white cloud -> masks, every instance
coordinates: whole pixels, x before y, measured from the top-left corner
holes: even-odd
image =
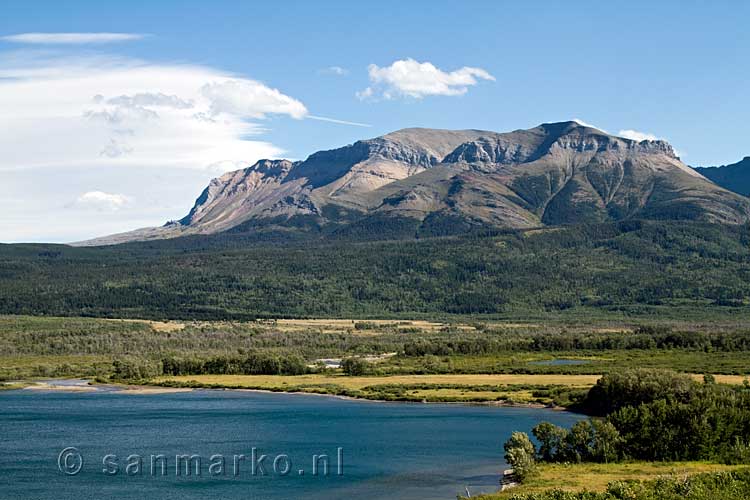
[[[70,57],[58,54],[22,51],[0,55],[0,128],[3,132],[0,136],[0,171],[14,168],[116,165],[201,168],[224,160],[253,162],[260,158],[281,156],[284,151],[275,145],[253,138],[265,131],[259,120],[273,113],[303,119],[308,111],[301,102],[255,80],[245,79],[211,68],[198,66],[157,64],[131,59],[101,55]]]
[[[245,79],[233,79],[205,84],[201,89],[201,93],[210,103],[210,113],[215,116],[224,113],[252,119],[263,119],[268,114],[285,114],[297,119],[304,118],[307,113],[306,107],[299,101],[283,94],[279,91],[268,87],[259,82]]]
[[[618,132],[618,136],[639,142],[646,140],[653,141],[661,139],[655,135],[651,133],[642,132],[630,129],[626,130],[621,130]]]
[[[368,70],[371,86],[356,94],[361,100],[377,96],[381,96],[386,99],[401,97],[421,98],[432,95],[456,96],[465,94],[470,86],[478,84],[480,79],[493,81],[496,79],[484,69],[471,67],[463,67],[450,72],[444,72],[429,62],[421,63],[412,59],[396,60],[391,66],[381,67],[374,64],[369,65]]]
[[[26,49],[0,52],[0,211],[0,233],[3,241],[75,241],[162,223],[185,216],[194,200],[211,178],[249,165],[261,158],[280,158],[285,151],[260,137],[266,126],[260,117],[275,115],[308,118],[306,107],[299,101],[261,83],[209,67],[184,64],[164,64],[92,52],[77,55],[57,50]],[[232,95],[233,90],[252,89],[251,97]],[[137,202],[121,193],[137,193]]]
[[[116,42],[136,40],[144,38],[146,35],[142,34],[126,33],[110,33],[102,32],[100,33],[26,33],[11,35],[0,37],[1,40],[17,43],[36,44],[91,44]]]
[[[617,135],[621,137],[639,142],[647,140],[648,141],[658,141],[656,140],[668,141],[666,138],[658,136],[654,134],[646,132],[642,132],[635,130],[629,129],[624,130],[620,130]],[[684,152],[680,151],[673,147],[673,151],[678,158],[683,158],[687,155]]]
[[[77,208],[86,210],[107,211],[116,211],[122,209],[132,202],[131,198],[122,194],[115,194],[98,191],[89,191],[79,196],[71,206]]]
[[[349,74],[349,70],[345,68],[338,66],[330,66],[319,71],[320,74],[323,74],[339,76],[344,76]]]
[[[107,103],[112,105],[132,107],[139,106],[146,106],[169,107],[180,109],[188,109],[194,106],[193,100],[184,100],[175,95],[168,95],[161,93],[139,93],[134,95],[123,95],[108,99]],[[94,102],[101,101],[104,96],[98,95],[94,97]]]
[[[369,124],[362,123],[343,120],[338,119],[312,115],[307,115],[306,118],[314,120],[332,123],[338,124],[355,126],[362,127],[371,127],[371,125]]]
[[[94,168],[75,166],[69,167],[18,169],[0,172],[0,233],[2,242],[63,242],[80,241],[107,234],[122,232],[142,227],[161,225],[166,221],[181,218],[188,212],[196,197],[212,178],[221,174],[224,170],[190,169],[176,167],[130,166],[126,168],[108,161],[109,165]],[[131,199],[122,208],[97,210],[89,204],[84,206],[75,203],[82,193],[97,191],[112,194],[122,194]],[[217,168],[233,169],[235,165],[217,166]]]
[[[111,158],[117,158],[130,153],[133,151],[133,148],[124,143],[113,138],[111,138],[109,143],[100,151],[100,156]]]
[[[573,118],[575,119],[571,120],[577,123],[582,126],[596,129],[601,131],[607,133],[606,130],[589,123],[586,122],[578,118]]]

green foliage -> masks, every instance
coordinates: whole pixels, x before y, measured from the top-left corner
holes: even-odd
[[[542,422],[532,429],[533,434],[540,444],[539,451],[539,457],[541,461],[550,462],[561,461],[567,454],[565,448],[565,444],[568,431],[563,428],[548,422]]]
[[[600,493],[587,491],[577,492],[571,492],[554,489],[540,493],[518,494],[512,494],[508,497],[503,497],[512,500],[720,500],[745,500],[750,498],[750,470],[700,474],[688,477],[666,477],[648,481],[619,481],[611,483],[605,492]]]
[[[592,427],[593,437],[590,447],[592,453],[590,461],[608,463],[619,460],[621,447],[624,441],[616,427],[611,422],[595,419],[590,421]]]
[[[590,462],[607,463],[617,461],[620,456],[620,450],[623,441],[617,429],[609,422],[598,419],[579,421],[569,431],[547,422],[542,422],[531,431],[540,443],[539,454],[539,460],[546,462]]]
[[[368,362],[360,358],[349,357],[342,360],[341,367],[343,371],[346,375],[355,376],[359,376],[367,374],[369,370],[369,366]]]
[[[627,457],[648,460],[674,460],[719,459],[730,456],[741,457],[743,453],[742,444],[750,433],[750,392],[744,387],[732,387],[714,383],[698,384],[688,377],[667,371],[634,369],[606,375],[591,389],[583,405],[584,409],[598,414],[607,415],[607,419],[619,432],[623,439],[622,450]],[[730,449],[734,442],[735,449]]]
[[[142,318],[251,319],[258,317],[399,317],[465,315],[484,315],[526,318],[600,314],[611,316],[677,315],[684,311],[700,317],[746,315],[750,296],[750,249],[745,228],[694,223],[631,221],[545,229],[538,231],[494,231],[459,237],[383,242],[353,242],[333,239],[298,241],[293,238],[264,240],[263,234],[223,234],[95,248],[73,248],[60,245],[0,245],[0,313]],[[706,345],[703,338],[695,338],[690,345]]]
[[[533,431],[540,443],[540,459],[547,461],[590,462],[609,462],[624,458],[654,461],[718,460],[728,463],[750,463],[750,453],[747,438],[750,434],[750,391],[747,386],[737,387],[718,384],[709,377],[703,385],[695,382],[689,377],[664,370],[631,369],[604,375],[590,391],[580,408],[607,418],[577,422],[569,432],[547,423],[538,425]]]
[[[181,358],[167,357],[161,361],[163,375],[193,375],[210,374],[243,375],[296,375],[303,374],[308,371],[304,360],[298,356],[289,353],[281,355],[270,353],[253,353],[243,356],[218,356],[204,360],[192,358]]]
[[[113,380],[131,380],[135,381],[148,379],[162,374],[161,364],[145,362],[139,359],[129,359],[117,359],[113,361],[112,376]]]
[[[520,432],[513,432],[510,438],[504,444],[505,455],[504,457],[506,461],[513,469],[516,479],[521,482],[530,477],[536,472],[536,452],[535,447],[526,433]]]
[[[750,441],[744,440],[739,436],[735,436],[735,442],[730,445],[723,453],[720,458],[722,462],[729,465],[750,464]]]
[[[689,377],[666,370],[650,369],[630,369],[605,374],[589,392],[582,408],[589,413],[602,416],[612,413],[621,408],[629,406],[633,407],[646,403],[665,398],[684,401],[696,390],[698,384]]]

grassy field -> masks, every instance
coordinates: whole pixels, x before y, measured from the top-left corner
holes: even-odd
[[[594,463],[576,464],[544,464],[540,466],[538,475],[529,479],[522,485],[497,494],[479,496],[483,500],[496,500],[507,499],[512,495],[526,493],[536,493],[552,489],[557,489],[567,491],[604,491],[609,483],[616,481],[637,480],[641,481],[665,477],[681,477],[700,473],[737,470],[748,467],[740,465],[734,466],[705,462],[635,462],[630,463],[598,464]]]
[[[283,358],[295,355],[315,373],[298,377],[280,376],[188,375],[195,385],[233,386],[272,390],[295,390],[378,399],[416,401],[498,401],[546,404],[570,401],[563,392],[585,390],[603,373],[630,367],[656,367],[697,374],[713,373],[719,382],[741,383],[750,370],[750,334],[744,321],[727,320],[720,322],[656,321],[652,324],[626,320],[550,321],[454,321],[351,319],[287,319],[247,321],[168,321],[0,315],[0,381],[64,377],[98,377],[106,379],[113,375],[115,361],[124,360],[150,367],[145,379],[164,373],[161,368],[164,358],[203,360],[218,357],[240,357],[260,352]],[[342,377],[338,371],[324,370],[314,363],[321,359],[359,357],[369,360],[366,377]],[[657,344],[664,341],[697,341],[686,347]],[[408,348],[423,345],[433,350],[420,353],[408,353]],[[187,380],[162,378],[160,383],[185,384]],[[655,346],[649,349],[627,343],[636,341]],[[556,360],[578,360],[581,364],[557,364]],[[186,373],[222,373],[214,371],[194,371]]]
[[[520,404],[553,404],[553,398],[549,391],[556,389],[586,389],[595,383],[599,376],[593,375],[423,375],[371,376],[353,377],[336,374],[311,374],[295,376],[254,375],[192,375],[156,378],[149,383],[166,386],[249,389],[289,392],[301,392],[347,396],[367,399],[439,402],[496,402]]]
[[[347,376],[339,374],[309,374],[294,376],[268,375],[190,375],[154,378],[150,383],[163,386],[217,388],[250,389],[286,392],[302,392],[350,396],[367,399],[437,402],[500,402],[518,404],[553,404],[558,400],[557,396],[570,390],[586,390],[595,384],[600,375],[520,374],[424,375],[366,376]],[[718,383],[739,384],[744,383],[744,377],[716,375]],[[694,374],[695,380],[702,380],[702,375]]]

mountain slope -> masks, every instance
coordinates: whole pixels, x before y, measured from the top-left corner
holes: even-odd
[[[697,167],[696,170],[702,175],[719,185],[727,189],[745,196],[750,196],[750,156],[746,156],[743,160],[733,164],[716,167]]]
[[[226,231],[257,231],[270,226],[287,230],[298,230],[300,221],[331,229],[364,225],[371,232],[395,219],[411,221],[406,227],[447,224],[462,231],[473,226],[520,228],[637,218],[656,219],[681,219],[736,224],[750,220],[750,201],[714,184],[681,162],[668,143],[661,141],[636,141],[612,136],[574,122],[560,122],[507,133],[472,130],[453,131],[425,129],[406,129],[337,149],[315,153],[304,161],[262,160],[251,167],[226,174],[210,183],[187,216],[161,228],[146,229],[94,240],[86,244],[103,244],[195,234],[211,234]]]

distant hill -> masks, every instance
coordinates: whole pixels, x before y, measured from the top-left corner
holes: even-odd
[[[538,229],[497,229],[470,235],[414,240],[357,242],[340,241],[257,241],[254,233],[220,233],[93,248],[35,244],[0,245],[0,314],[20,314],[162,319],[252,319],[257,317],[422,318],[433,320],[450,315],[501,315],[505,318],[529,319],[572,315],[587,321],[596,316],[630,320],[637,317],[650,321],[676,318],[705,324],[719,317],[740,321],[750,315],[750,235],[744,226],[682,221],[627,221]]]
[[[697,167],[695,170],[705,177],[711,180],[717,184],[727,189],[745,196],[750,196],[750,155],[737,163],[715,167]]]
[[[750,220],[750,200],[717,186],[680,161],[669,144],[663,141],[636,141],[618,137],[573,121],[543,124],[535,128],[505,133],[476,130],[405,129],[337,149],[314,153],[304,161],[262,160],[248,168],[225,174],[210,183],[184,218],[157,228],[149,228],[84,242],[91,245],[227,232],[318,231],[327,234],[346,233],[364,238],[421,234],[438,235],[463,233],[478,227],[520,229],[564,224],[595,223],[628,219],[687,220],[737,224]]]

